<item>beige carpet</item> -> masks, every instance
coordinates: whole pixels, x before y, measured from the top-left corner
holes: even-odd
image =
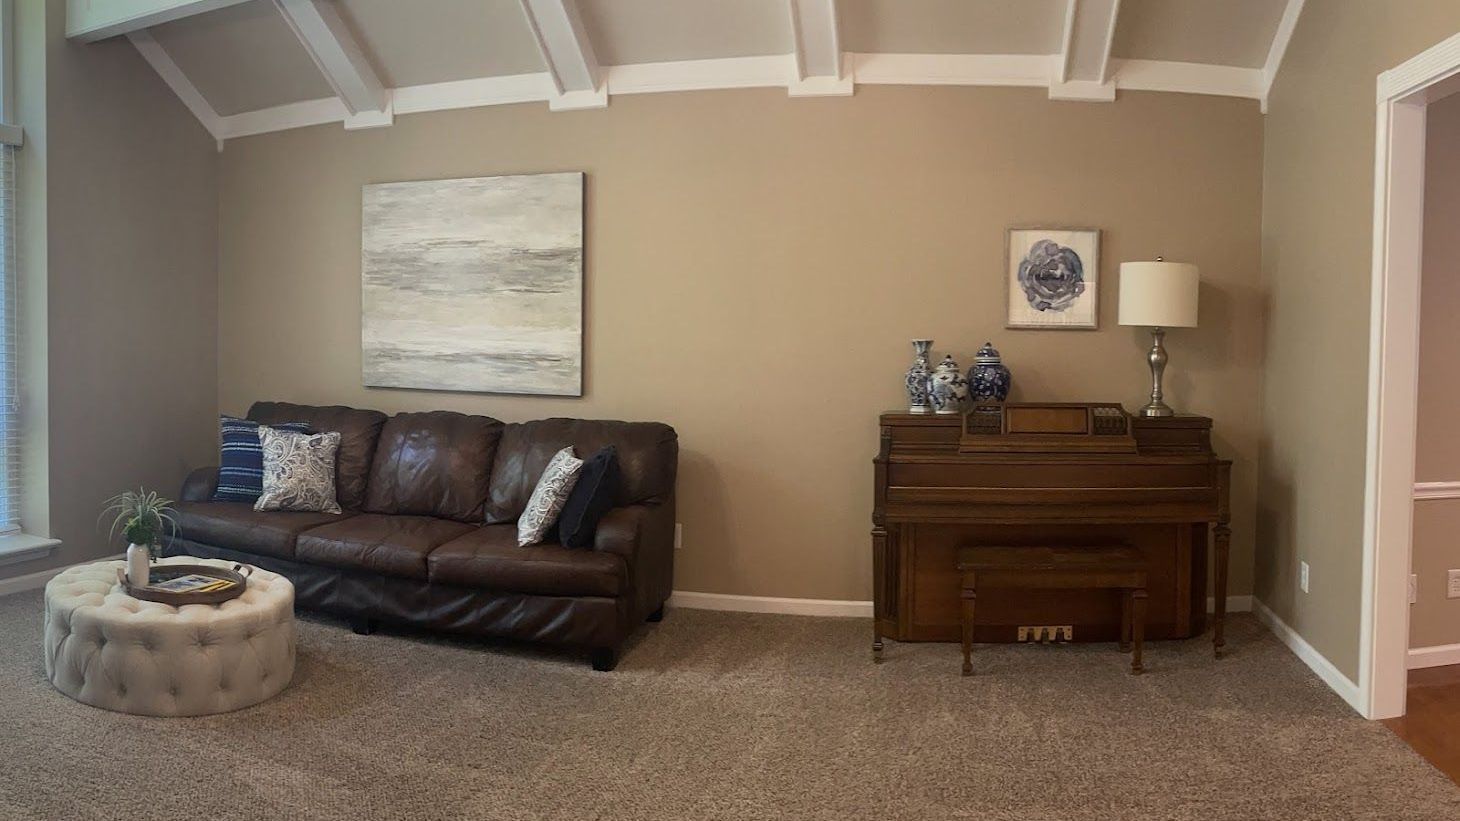
[[[643,633],[614,674],[594,674],[582,660],[528,650],[393,633],[357,637],[333,619],[304,619],[295,685],[271,702],[233,714],[201,719],[148,719],[104,712],[70,701],[45,683],[40,656],[40,592],[0,597],[0,817],[7,819],[422,819],[696,818],[1275,819],[1460,819],[1460,790],[1382,728],[1355,716],[1249,616],[1235,621],[1231,657],[1214,663],[1204,641],[1153,644],[1148,653],[1149,675],[1131,679],[1113,645],[979,648],[977,677],[962,679],[954,645],[890,645],[884,666],[868,662],[869,626],[865,621],[672,611],[664,623]]]

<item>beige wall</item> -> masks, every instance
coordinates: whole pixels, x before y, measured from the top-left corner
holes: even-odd
[[[1460,313],[1460,242],[1454,230],[1460,219],[1460,94],[1432,103],[1427,111],[1424,225],[1417,436],[1416,482],[1460,482],[1460,436],[1455,436],[1455,417],[1460,408],[1460,328],[1454,320]],[[1418,577],[1418,600],[1411,610],[1410,647],[1460,643],[1460,599],[1447,599],[1447,570],[1460,568],[1460,499],[1419,501],[1415,503],[1412,570]]]
[[[910,338],[927,335],[967,367],[978,344],[992,339],[1014,371],[1015,399],[1144,401],[1148,334],[1115,325],[1117,264],[1162,255],[1202,266],[1202,328],[1171,333],[1170,400],[1179,408],[1216,417],[1216,447],[1235,460],[1233,593],[1250,591],[1262,325],[1259,271],[1262,121],[1255,102],[1213,97],[1126,93],[1114,104],[1053,103],[1040,90],[871,87],[845,99],[790,99],[776,90],[622,96],[602,111],[551,113],[542,105],[503,106],[402,117],[388,130],[346,132],[332,125],[229,141],[222,162],[219,358],[219,404],[240,413],[256,398],[349,404],[391,410],[445,408],[518,420],[553,415],[664,420],[681,435],[680,517],[685,525],[675,587],[724,593],[843,599],[870,598],[871,461],[877,446],[876,414],[904,404],[900,376],[911,360]],[[366,182],[579,170],[587,176],[586,395],[581,400],[365,389],[361,385],[359,342],[360,187]],[[1004,228],[1033,223],[1103,227],[1100,332],[1018,332],[1002,329]]]
[[[1373,187],[1376,76],[1460,30],[1460,4],[1450,0],[1407,0],[1403,5],[1355,0],[1308,0],[1273,90],[1264,133],[1263,266],[1267,297],[1266,348],[1262,384],[1263,427],[1257,521],[1256,595],[1346,675],[1356,678],[1358,671]],[[1310,592],[1301,594],[1297,585],[1299,560],[1310,562]]]
[[[218,158],[214,142],[124,38],[85,46],[63,40],[64,0],[49,0],[45,25],[45,126],[27,136],[42,139],[45,161],[45,337],[47,373],[44,383],[48,431],[49,532],[64,543],[50,558],[4,567],[7,577],[118,552],[95,527],[104,498],[140,483],[174,496],[187,468],[216,457],[217,188]],[[33,226],[37,215],[24,215],[22,222]]]

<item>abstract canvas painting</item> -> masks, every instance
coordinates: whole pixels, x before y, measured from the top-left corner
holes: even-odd
[[[583,264],[583,173],[574,172],[364,185],[363,191],[362,236],[362,347],[363,377],[365,386],[564,396],[582,396]]]
[[[1006,247],[1007,327],[1043,329],[1094,329],[1098,326],[1099,231],[1095,229],[1061,229],[1017,228],[1009,230]]]

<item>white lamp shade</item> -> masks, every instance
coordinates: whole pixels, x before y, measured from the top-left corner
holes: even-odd
[[[1197,267],[1191,264],[1159,261],[1123,262],[1120,267],[1118,323],[1124,325],[1168,328],[1197,326],[1199,276]]]

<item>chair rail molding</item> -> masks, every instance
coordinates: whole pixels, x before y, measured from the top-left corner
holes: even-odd
[[[1448,481],[1444,482],[1416,482],[1413,487],[1413,499],[1418,500],[1431,500],[1460,499],[1460,481]]]

